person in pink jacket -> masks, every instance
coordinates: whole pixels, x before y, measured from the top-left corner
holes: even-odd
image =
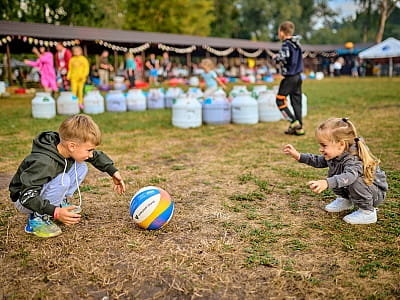
[[[31,51],[40,57],[36,61],[32,61],[25,59],[24,63],[29,65],[33,67],[37,67],[39,70],[41,78],[41,83],[46,92],[56,91],[58,90],[56,82],[56,75],[54,67],[54,61],[52,52],[46,51],[46,47],[40,47],[39,50],[35,47]]]

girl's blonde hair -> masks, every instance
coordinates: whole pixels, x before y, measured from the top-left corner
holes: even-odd
[[[79,143],[83,143],[90,142],[96,146],[101,143],[101,132],[97,124],[93,120],[90,116],[82,114],[78,114],[69,117],[63,121],[59,128],[59,133],[61,142],[67,141],[71,141]]]
[[[358,136],[357,131],[353,123],[347,118],[330,118],[319,125],[316,131],[316,136],[321,137],[331,142],[337,143],[341,141],[345,143],[345,150],[355,155],[359,156],[363,163],[363,176],[364,182],[368,185],[372,185],[375,176],[376,168],[381,161],[373,155],[365,143],[363,139]]]

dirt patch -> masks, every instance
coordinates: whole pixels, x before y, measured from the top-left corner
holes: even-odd
[[[13,175],[8,174],[6,173],[0,172],[0,190],[3,189],[9,188],[8,187]]]

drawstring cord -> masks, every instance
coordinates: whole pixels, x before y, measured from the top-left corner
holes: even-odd
[[[64,157],[65,164],[62,176],[61,180],[62,178],[62,186],[64,186],[64,182],[63,181],[67,166],[67,161]]]
[[[76,184],[79,196],[79,207],[81,207],[82,203],[82,198],[79,186],[77,171],[77,164],[75,160],[74,165],[75,176]],[[63,181],[67,166],[67,161],[64,157],[65,163],[64,169],[61,180],[62,186],[64,186],[64,182]]]
[[[77,188],[79,196],[79,207],[81,207],[82,201],[81,193],[80,190],[78,180],[77,169],[76,164],[77,164],[75,160],[74,166],[75,172],[75,176]]]

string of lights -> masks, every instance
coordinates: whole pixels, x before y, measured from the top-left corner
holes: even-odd
[[[39,39],[34,37],[22,36],[14,36],[8,35],[0,38],[0,46],[10,43],[15,39],[36,46],[55,47],[58,41]],[[265,49],[259,49],[254,52],[249,52],[241,48],[235,48],[231,47],[224,50],[218,50],[207,45],[203,45],[202,48],[211,53],[217,56],[227,56],[231,54],[236,50],[240,54],[246,57],[255,58],[261,55],[265,51],[268,53]],[[95,40],[96,43],[104,47],[121,52],[129,52],[134,54],[142,52],[150,48],[151,47],[150,43],[146,43],[134,48],[116,45],[102,40]],[[157,43],[158,48],[164,51],[173,52],[180,54],[184,54],[191,53],[197,49],[197,47],[193,45],[185,48],[179,48],[159,43]],[[338,56],[337,51],[326,51],[321,52],[317,51],[303,51],[303,58],[314,58],[318,56],[329,58]],[[81,44],[81,41],[77,40],[68,40],[61,43],[66,47],[70,47]]]
[[[195,49],[196,51],[196,46],[193,46],[195,45],[185,48],[177,48],[173,47],[163,44],[159,43],[158,46],[158,48],[164,51],[173,52],[181,54],[183,54],[192,53]]]

